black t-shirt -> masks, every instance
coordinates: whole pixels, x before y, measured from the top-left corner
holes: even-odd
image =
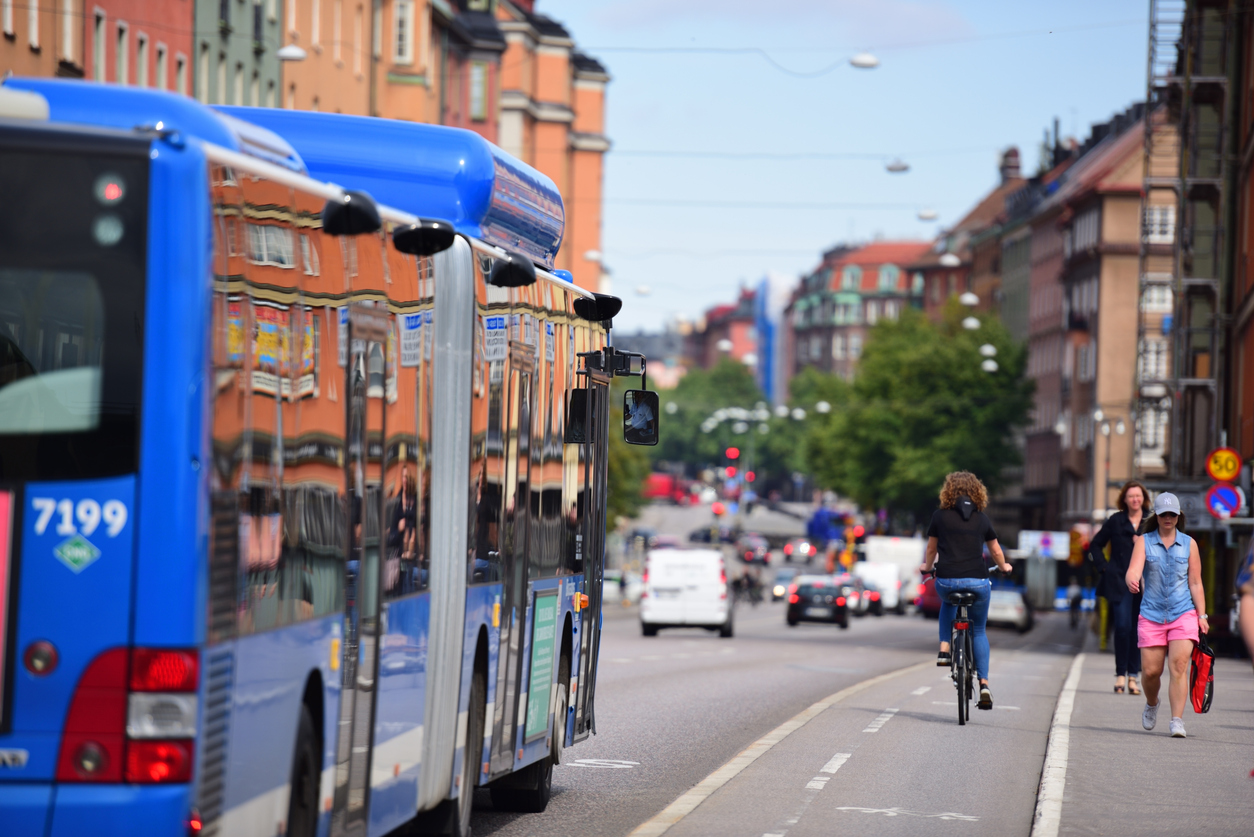
[[[983,544],[997,538],[990,519],[981,511],[975,511],[973,504],[970,509],[972,513],[966,519],[958,509],[938,509],[933,516],[926,536],[938,538],[938,558],[935,569],[938,578],[988,578],[988,569],[983,557]]]

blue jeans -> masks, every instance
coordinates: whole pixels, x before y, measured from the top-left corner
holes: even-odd
[[[1140,651],[1138,646],[1137,623],[1139,612],[1138,601],[1139,597],[1126,591],[1119,601],[1110,603],[1111,617],[1114,629],[1114,648],[1117,676],[1138,676],[1141,668]]]
[[[957,607],[945,600],[948,594],[961,591],[975,592],[975,601],[968,607],[974,650],[975,663],[980,680],[987,680],[990,651],[986,628],[991,596],[991,582],[987,579],[965,578],[936,578],[935,588],[942,601],[939,617],[939,629],[940,641],[947,643],[951,641],[952,624],[956,616]]]

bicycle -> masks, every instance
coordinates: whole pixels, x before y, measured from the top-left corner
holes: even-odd
[[[973,636],[968,608],[974,603],[976,596],[972,591],[956,591],[945,596],[946,601],[958,608],[951,628],[950,651],[950,661],[951,677],[956,689],[958,698],[958,725],[965,725],[970,718],[970,702],[974,695],[975,666]],[[923,574],[935,577],[935,570]]]

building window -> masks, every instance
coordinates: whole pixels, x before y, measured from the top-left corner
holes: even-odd
[[[276,83],[272,80],[267,81],[267,89],[265,102],[265,106],[269,108],[276,108]]]
[[[812,335],[810,338],[810,355],[811,359],[816,361],[820,358],[822,353],[821,340],[820,336],[816,335]]]
[[[202,43],[200,49],[199,64],[197,76],[197,98],[203,103],[209,103],[209,47],[207,43]]]
[[[13,18],[13,0],[0,0],[0,23],[3,27],[3,33],[11,37],[15,34]]]
[[[292,249],[291,231],[283,227],[249,223],[248,227],[249,241],[249,260],[255,264],[270,265],[289,269],[295,267]]]
[[[844,360],[846,355],[845,346],[845,339],[843,335],[838,334],[833,336],[832,349],[832,356],[834,360]]]
[[[36,51],[40,50],[39,15],[39,4],[40,0],[28,0],[28,37],[30,48]]]
[[[1161,381],[1167,378],[1168,345],[1166,340],[1161,338],[1147,338],[1139,342],[1138,361],[1138,373],[1141,381]]]
[[[1153,244],[1173,244],[1175,236],[1175,226],[1176,206],[1147,206],[1144,211],[1145,234],[1147,242]]]
[[[884,318],[895,321],[898,317],[899,313],[899,302],[892,300],[884,302]]]
[[[93,37],[93,75],[96,80],[102,82],[106,81],[106,50],[107,46],[105,16],[103,12],[97,11],[94,16]]]
[[[1143,291],[1141,299],[1141,310],[1150,313],[1170,313],[1173,309],[1173,293],[1171,285],[1165,284],[1147,284]]]
[[[860,334],[851,334],[848,339],[849,343],[848,348],[848,354],[850,358],[855,360],[860,358],[862,349],[862,338]]]
[[[316,47],[320,46],[321,13],[320,8],[321,4],[321,0],[312,0],[311,9],[311,44]]]
[[[320,272],[319,260],[317,252],[312,246],[308,235],[303,233],[300,235],[301,243],[301,250],[304,273],[308,275],[319,276]]]
[[[879,302],[874,300],[866,301],[865,311],[867,325],[875,325],[879,317]]]
[[[362,72],[362,35],[363,13],[362,7],[358,5],[354,13],[353,58],[354,71],[359,77]]]
[[[116,76],[115,81],[120,84],[127,84],[129,80],[128,54],[129,48],[129,33],[127,25],[123,23],[118,23],[116,33]]]
[[[227,58],[225,53],[218,53],[217,70],[217,89],[213,98],[217,104],[227,104]]]
[[[168,63],[167,48],[165,44],[158,43],[156,50],[156,72],[155,85],[158,89],[163,90],[169,89],[168,80]]]
[[[286,109],[296,109],[296,84],[290,84],[287,94],[286,103]]]
[[[188,95],[187,74],[187,60],[186,56],[179,54],[176,58],[176,90],[181,95]]]
[[[250,88],[250,104],[255,107],[261,106],[260,95],[260,80],[258,71],[254,71],[252,76]]]
[[[338,62],[342,60],[342,0],[334,0],[333,9],[333,30],[332,34],[333,40],[332,47],[333,59]]]
[[[924,292],[924,276],[922,272],[915,271],[912,276],[912,294],[918,296],[922,296]]]
[[[855,265],[846,265],[842,270],[842,289],[849,290],[859,290],[862,276],[861,268]]]
[[[136,84],[141,87],[149,87],[149,45],[148,38],[145,34],[141,33],[137,35],[137,39]]]
[[[414,9],[412,0],[397,0],[394,6],[394,20],[393,59],[395,63],[408,65],[413,63],[414,32]]]
[[[472,62],[470,66],[470,100],[469,105],[471,119],[481,121],[487,119],[487,64],[483,62]]]
[[[234,98],[234,104],[239,105],[245,104],[244,99],[244,66],[241,62],[237,62],[235,66],[234,79]]]
[[[878,286],[881,291],[896,291],[899,285],[901,272],[897,266],[889,264],[880,266],[878,273]]]
[[[1096,246],[1100,239],[1100,211],[1098,207],[1092,207],[1078,216],[1073,223],[1070,231],[1072,238],[1071,243],[1071,252],[1082,252]],[[1064,250],[1068,249],[1068,241],[1064,236]]]

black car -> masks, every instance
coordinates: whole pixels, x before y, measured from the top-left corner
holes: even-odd
[[[844,630],[849,624],[849,610],[847,601],[840,588],[830,576],[800,576],[789,587],[786,621],[791,628],[802,622],[836,623]]]
[[[741,559],[746,563],[760,563],[764,565],[769,564],[769,557],[770,547],[766,539],[756,534],[745,534],[739,539],[738,548]]]

